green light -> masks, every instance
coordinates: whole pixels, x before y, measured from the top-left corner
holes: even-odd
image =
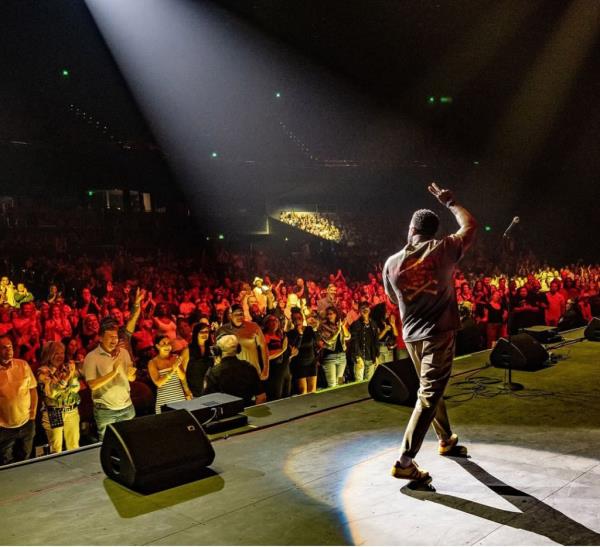
[[[219,240],[223,240],[224,239],[224,235],[223,234],[219,234],[218,237]]]
[[[89,192],[88,190],[88,196],[92,197],[94,193],[94,192],[90,190]]]
[[[214,150],[211,154],[212,159],[213,158],[217,158],[218,157],[218,153],[215,151]]]
[[[209,241],[210,239],[209,235],[208,237],[207,235],[206,240]]]
[[[428,99],[428,101],[430,104],[434,104],[436,100],[434,96],[430,96]]]
[[[479,161],[473,161],[474,166],[475,165],[479,165]]]
[[[493,228],[489,225],[485,225],[485,228],[484,228],[486,232],[490,232],[492,229]]]
[[[67,69],[62,69],[61,73],[63,77],[69,77],[70,75],[70,71]]]
[[[275,95],[276,98],[281,98],[282,95],[281,92],[276,92]]]
[[[453,98],[451,97],[446,96],[442,96],[441,98],[440,96],[440,102],[443,103],[447,104],[453,102]]]

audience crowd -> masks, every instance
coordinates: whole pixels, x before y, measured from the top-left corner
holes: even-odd
[[[347,234],[333,214],[329,214],[316,212],[305,212],[281,211],[279,215],[279,220],[285,223],[321,238],[339,243],[348,241]]]
[[[0,465],[21,460],[35,454],[34,445],[55,453],[102,439],[108,423],[162,411],[165,404],[219,391],[242,397],[248,405],[306,393],[352,381],[369,380],[378,364],[406,356],[398,313],[385,296],[379,264],[363,279],[351,279],[340,270],[326,275],[304,269],[301,277],[281,263],[282,278],[274,274],[267,257],[221,250],[211,261],[206,257],[181,259],[158,253],[141,258],[118,252],[112,259],[32,257],[0,279]],[[583,325],[600,312],[600,265],[572,265],[556,268],[526,263],[511,278],[496,271],[488,275],[467,270],[455,272],[456,299],[464,322],[457,343],[459,353],[492,347],[498,338],[533,325],[551,325],[566,329]],[[260,272],[256,277],[247,276],[248,271]]]

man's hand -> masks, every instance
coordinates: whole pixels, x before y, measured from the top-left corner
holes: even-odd
[[[442,189],[433,181],[428,187],[429,192],[443,205],[448,206],[448,203],[453,202],[454,198],[453,194],[450,190],[446,189]]]
[[[134,302],[134,306],[138,307],[140,306],[142,301],[145,297],[146,296],[146,292],[145,290],[140,288],[141,287],[137,287]]]
[[[127,373],[128,380],[129,382],[133,382],[136,380],[136,376],[137,370],[135,367],[131,366],[129,368],[128,366]]]
[[[181,356],[178,356],[172,366],[172,371],[175,372],[176,372],[178,368],[180,368],[183,364],[183,360]]]

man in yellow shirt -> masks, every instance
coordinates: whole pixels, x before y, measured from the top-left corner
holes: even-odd
[[[35,421],[37,406],[37,382],[28,364],[23,360],[14,358],[13,345],[10,337],[1,335],[0,340],[0,465],[5,465],[11,463],[28,459],[32,451],[35,429]]]

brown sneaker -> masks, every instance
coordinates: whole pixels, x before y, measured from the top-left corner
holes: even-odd
[[[440,440],[439,449],[439,455],[449,455],[456,447],[458,443],[458,437],[456,434],[452,434],[450,438],[442,445]]]
[[[431,477],[427,471],[418,467],[417,463],[414,460],[408,467],[404,468],[396,463],[392,469],[391,475],[395,478],[409,480],[409,481],[424,482],[431,481]]]

